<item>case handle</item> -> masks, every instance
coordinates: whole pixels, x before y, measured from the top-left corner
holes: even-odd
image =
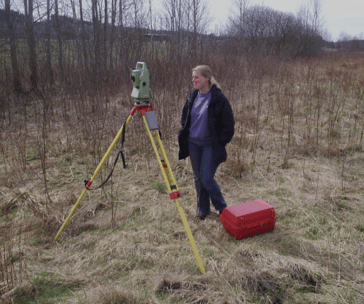
[[[254,228],[259,226],[263,226],[271,221],[269,220],[267,220],[260,223],[251,225],[250,225],[245,228],[249,229]]]

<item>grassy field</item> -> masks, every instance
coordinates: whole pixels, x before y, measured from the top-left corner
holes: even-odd
[[[164,139],[164,144],[182,195],[181,201],[207,273],[201,275],[174,202],[170,199],[140,116],[136,114],[127,129],[125,147],[128,165],[125,170],[119,163],[110,182],[102,190],[88,191],[57,242],[51,242],[84,188],[83,180],[90,178],[98,163],[127,116],[133,104],[126,89],[113,96],[106,96],[102,92],[75,97],[59,95],[53,96],[49,107],[36,100],[29,106],[26,119],[14,109],[12,123],[2,121],[0,137],[0,296],[4,303],[279,303],[364,303],[364,185],[364,155],[363,151],[364,109],[364,56],[360,54],[335,54],[316,59],[283,61],[272,58],[226,59],[207,58],[206,63],[210,65],[233,107],[236,124],[235,135],[228,147],[228,160],[219,167],[216,177],[229,206],[260,198],[274,206],[277,217],[275,231],[237,241],[227,233],[221,223],[217,212],[213,212],[202,222],[195,217],[196,201],[192,170],[189,160],[179,161],[177,139],[179,122],[190,75],[179,74],[173,80],[178,88],[171,92],[171,84],[154,83],[154,106]],[[113,162],[114,152],[95,184],[105,177]],[[155,63],[147,63],[152,76],[158,70]]]

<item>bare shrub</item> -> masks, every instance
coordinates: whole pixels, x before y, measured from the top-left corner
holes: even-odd
[[[4,223],[0,227],[0,287],[0,297],[11,291],[23,282],[27,276],[27,265],[24,250],[22,230],[22,226],[16,224],[11,213],[8,213]]]
[[[55,233],[57,228],[58,228],[58,222],[54,215],[50,211],[50,204],[40,200],[37,200],[34,198],[29,197],[27,202],[26,205],[36,219],[40,220],[41,224],[42,232],[43,232],[45,236],[49,236]]]

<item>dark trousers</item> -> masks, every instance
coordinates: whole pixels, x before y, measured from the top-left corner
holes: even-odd
[[[205,143],[202,141],[189,140],[189,151],[195,178],[195,184],[200,207],[199,213],[203,215],[210,213],[210,198],[215,209],[219,211],[227,207],[227,205],[223,197],[219,187],[214,178],[218,166],[213,162],[213,151],[211,143]]]

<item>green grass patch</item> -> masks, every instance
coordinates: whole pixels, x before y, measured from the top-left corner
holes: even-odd
[[[360,224],[355,227],[359,232],[364,232],[364,224]]]
[[[276,178],[279,183],[283,183],[287,181],[287,179],[282,176],[277,176]]]
[[[278,188],[274,193],[274,195],[280,198],[285,197],[290,197],[292,196],[292,192],[289,190],[285,188]]]
[[[154,183],[153,181],[152,188],[162,194],[165,194],[166,193],[167,189],[164,183],[158,182],[159,181],[155,181]]]
[[[27,156],[27,161],[33,161],[38,160],[39,156],[38,157],[38,152],[34,150],[29,150],[27,153],[26,158]]]
[[[77,280],[71,279],[68,282],[65,278],[60,278],[52,274],[45,272],[43,272],[35,276],[31,281],[31,285],[21,288],[17,290],[15,296],[14,303],[22,304],[37,303],[54,303],[54,299],[57,299],[57,301],[63,300],[72,295],[72,292],[79,288],[83,286],[83,284]]]
[[[307,231],[305,235],[306,237],[307,238],[311,240],[317,240],[321,238],[320,229],[314,226],[312,227],[310,227],[308,231]]]
[[[214,254],[214,252],[209,248],[204,248],[202,253],[204,257],[205,256],[212,258],[213,258]]]

